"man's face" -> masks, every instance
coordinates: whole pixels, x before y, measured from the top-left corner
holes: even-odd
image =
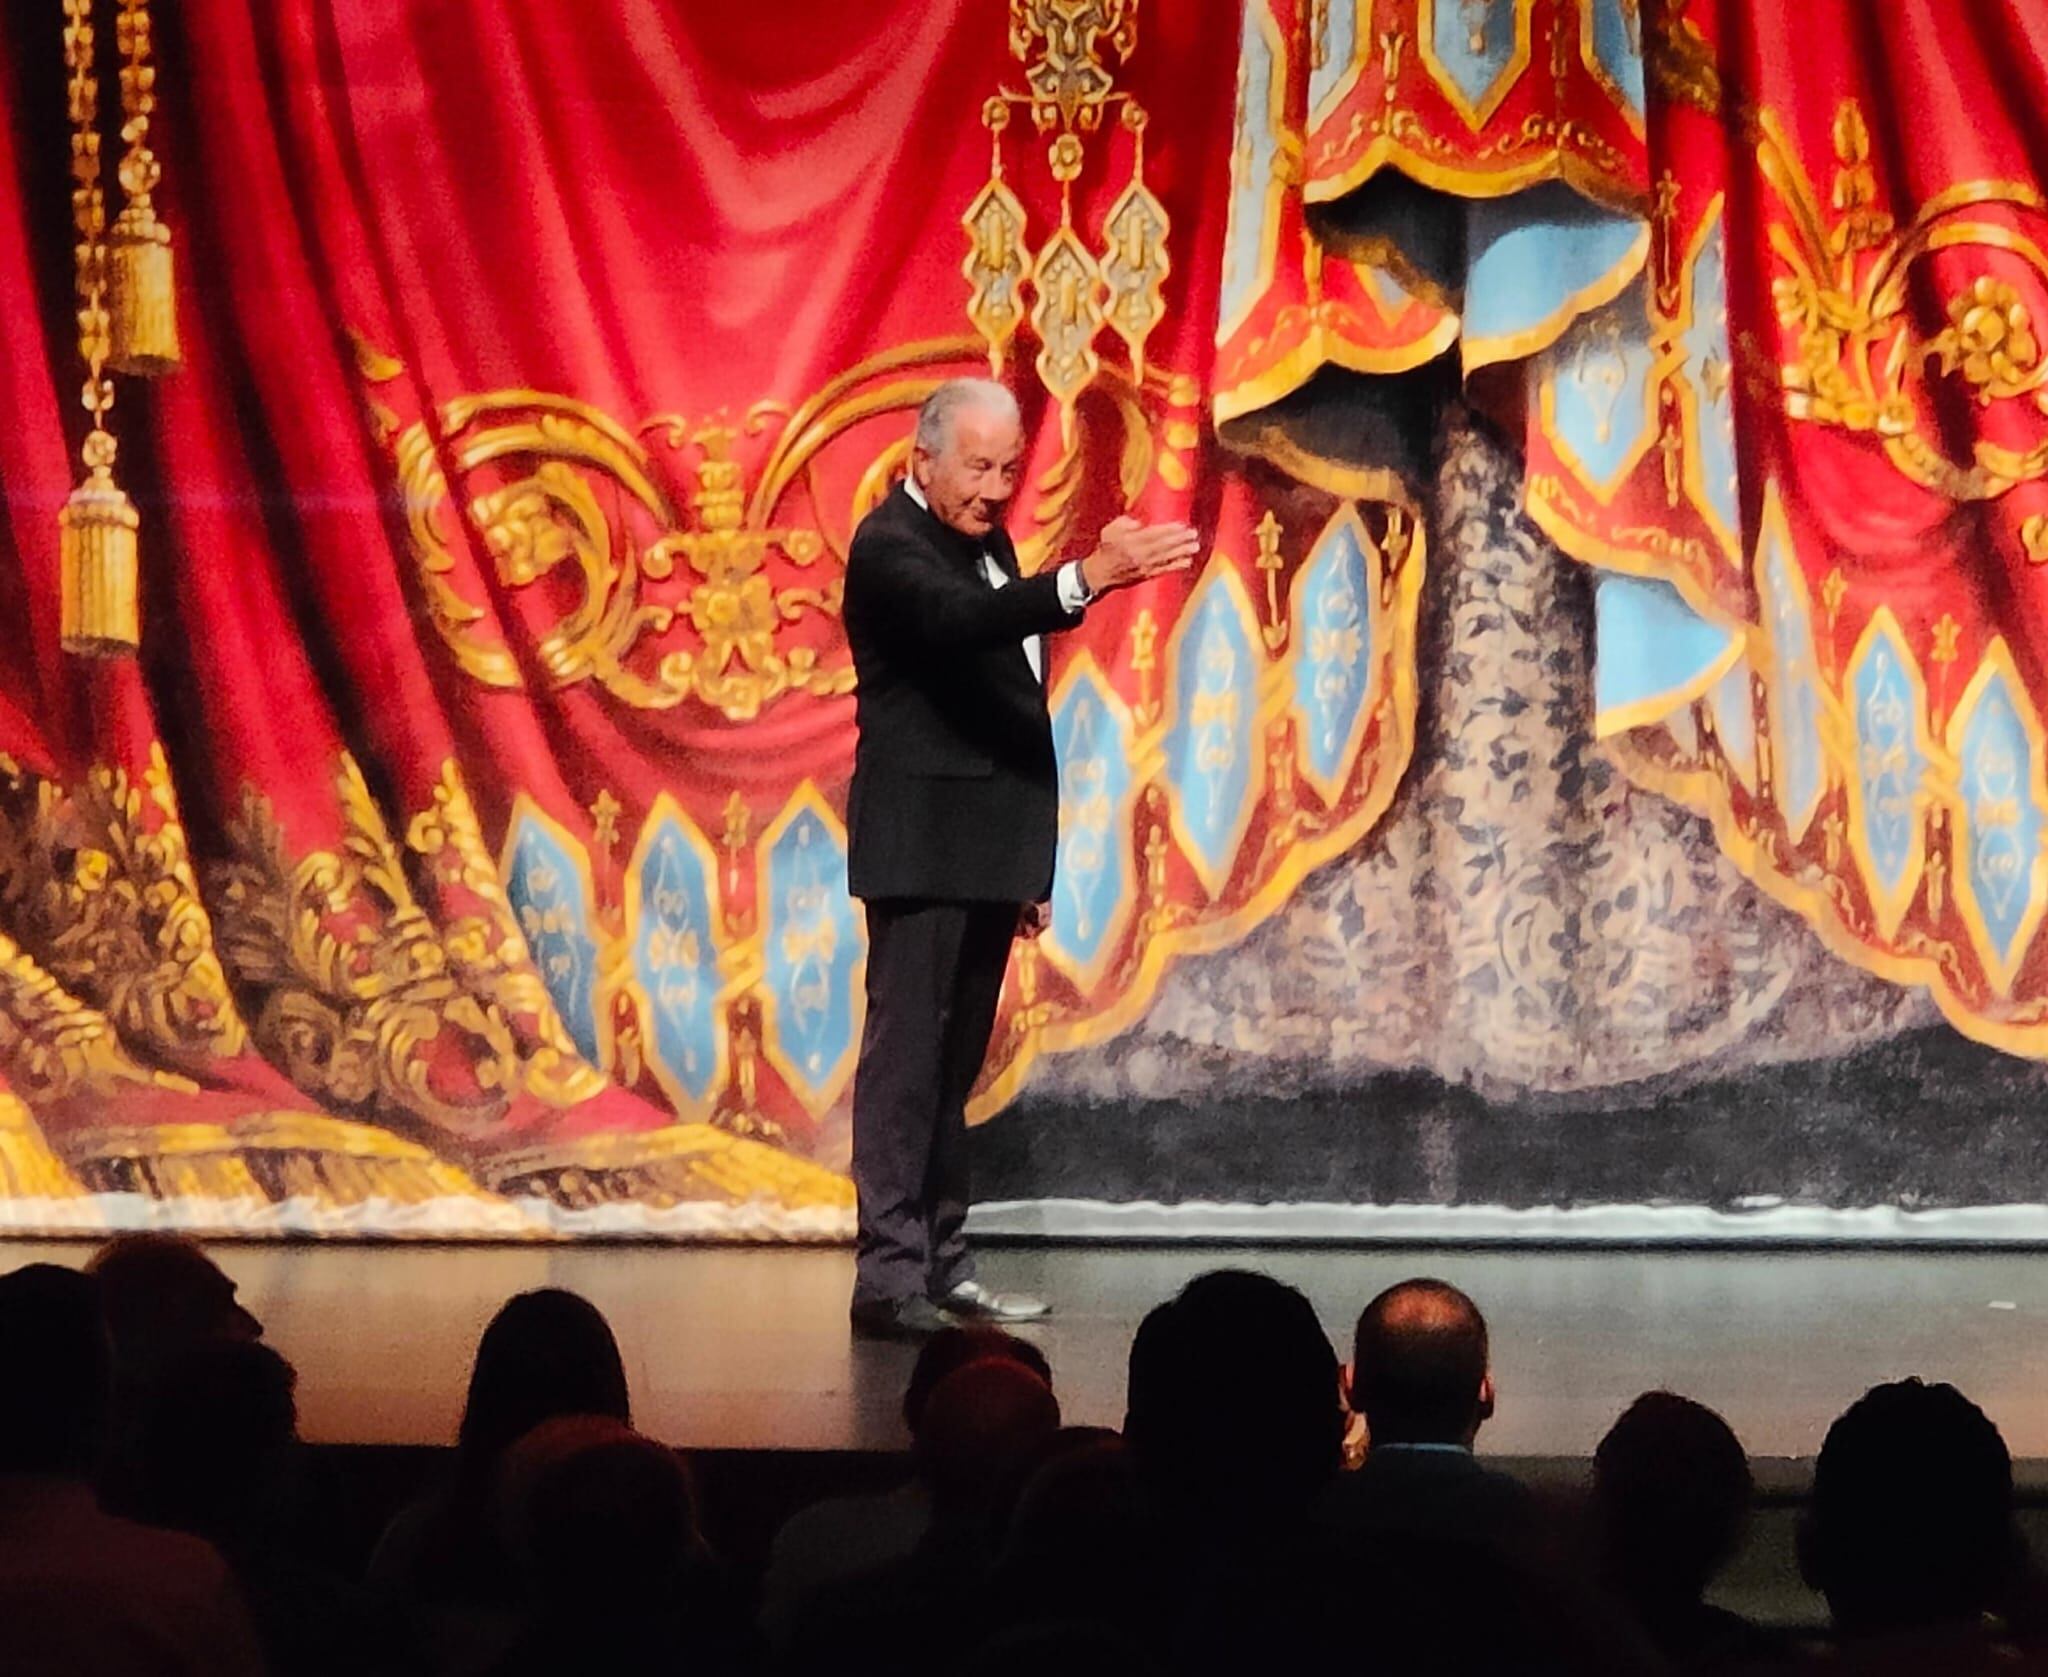
[[[1015,419],[999,412],[969,407],[953,414],[950,438],[937,455],[915,449],[911,469],[936,518],[953,529],[976,539],[985,538],[1001,521],[1019,475],[1022,453],[1021,428]]]

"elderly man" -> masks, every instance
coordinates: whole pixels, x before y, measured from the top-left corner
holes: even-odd
[[[1112,520],[1089,556],[1024,579],[1002,520],[1022,469],[1023,437],[1015,399],[999,383],[961,379],[942,384],[919,410],[909,478],[859,525],[847,563],[843,613],[858,679],[856,760],[849,800],[850,891],[865,904],[869,938],[866,1023],[855,1083],[853,1153],[859,1229],[852,1321],[859,1334],[918,1337],[957,1319],[1021,1321],[1047,1313],[1041,1301],[993,1293],[975,1280],[963,1233],[968,1196],[964,1103],[986,1052],[1012,938],[1036,935],[1047,924],[1057,827],[1057,773],[1044,685],[1044,636],[1076,625],[1095,597],[1192,564],[1199,542],[1191,526]]]

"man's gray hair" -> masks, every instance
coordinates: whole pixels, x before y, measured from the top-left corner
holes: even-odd
[[[986,411],[1017,422],[1021,417],[1015,396],[1002,384],[989,379],[964,377],[944,381],[928,396],[918,411],[914,446],[933,457],[941,455],[951,440],[957,415],[963,411]]]

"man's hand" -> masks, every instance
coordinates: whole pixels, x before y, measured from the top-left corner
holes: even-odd
[[[1182,523],[1143,525],[1130,516],[1120,516],[1104,527],[1096,550],[1082,561],[1082,579],[1092,594],[1103,594],[1169,572],[1188,569],[1200,551],[1200,537],[1193,527]]]
[[[1026,903],[1020,907],[1016,935],[1024,940],[1035,940],[1050,928],[1052,915],[1050,902]]]

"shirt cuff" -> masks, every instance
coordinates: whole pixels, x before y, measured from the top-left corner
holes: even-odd
[[[1057,574],[1056,588],[1060,606],[1071,615],[1081,615],[1092,598],[1082,577],[1081,562],[1073,561],[1063,565]]]

